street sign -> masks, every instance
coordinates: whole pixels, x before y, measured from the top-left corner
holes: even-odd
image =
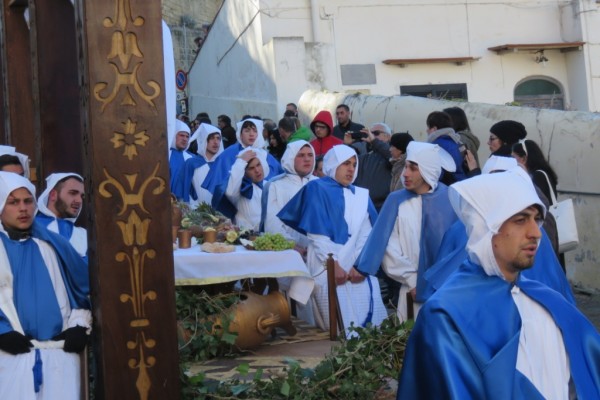
[[[181,69],[176,72],[176,85],[179,90],[184,90],[186,86],[187,82],[187,74]]]

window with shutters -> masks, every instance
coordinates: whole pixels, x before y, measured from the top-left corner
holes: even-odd
[[[562,89],[557,82],[548,78],[529,78],[516,85],[514,92],[514,101],[518,103],[522,106],[537,108],[564,110],[564,97]]]

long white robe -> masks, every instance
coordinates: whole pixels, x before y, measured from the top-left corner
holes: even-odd
[[[275,233],[279,233],[291,240],[295,241],[297,245],[306,248],[308,245],[308,238],[285,224],[276,215],[302,187],[310,181],[318,178],[311,174],[305,177],[300,176],[287,173],[281,178],[269,183],[268,195],[264,227],[264,232]]]
[[[399,205],[398,214],[393,231],[389,239],[385,254],[382,263],[384,272],[391,278],[401,283],[397,312],[398,317],[402,321],[407,321],[407,303],[406,296],[409,291],[416,287],[417,281],[417,274],[419,262],[422,213],[422,200],[421,196],[417,196],[403,202]],[[414,303],[415,319],[420,308],[420,304]]]
[[[306,235],[300,233],[286,225],[276,215],[302,187],[310,181],[318,178],[311,174],[305,177],[301,177],[294,174],[287,173],[282,177],[274,181],[266,183],[269,187],[267,192],[268,194],[264,225],[264,231],[270,233],[279,233],[288,239],[294,241],[296,245],[304,248],[308,247],[309,241]],[[289,290],[293,284],[295,289],[310,292],[314,286],[312,279],[296,277],[297,278],[279,278],[278,282],[281,290]],[[296,303],[296,316],[312,325],[316,325],[313,309],[313,302],[309,299],[307,304]]]
[[[231,169],[230,175],[225,194],[231,203],[237,208],[237,212],[235,216],[235,223],[242,228],[258,231],[260,223],[261,213],[261,209],[262,189],[257,185],[253,183],[253,191],[252,198],[248,199],[241,195],[240,191],[245,172],[246,162],[240,158],[237,158]]]
[[[519,340],[519,346],[517,357],[516,369],[528,378],[546,399],[552,400],[569,399],[569,389],[570,371],[568,357],[566,352],[562,334],[548,311],[520,290],[518,286],[514,286],[511,292],[512,297],[519,312],[522,324]],[[545,360],[541,364],[540,360]]]
[[[210,170],[210,166],[208,163],[195,170],[192,180],[192,184],[195,190],[199,200],[194,200],[190,198],[190,205],[194,208],[203,202],[211,205],[213,194],[206,189],[202,188],[202,184],[204,181]]]
[[[329,329],[329,320],[327,278],[325,267],[328,256],[331,253],[345,271],[349,272],[360,253],[365,242],[371,230],[371,224],[367,210],[368,193],[366,189],[355,187],[354,195],[348,188],[343,188],[345,207],[344,218],[348,226],[349,240],[343,245],[335,243],[327,236],[312,234],[308,234],[309,243],[307,258],[308,267],[315,280],[315,289],[313,296],[321,318],[316,317],[317,324],[323,329]],[[372,323],[377,326],[388,316],[383,304],[380,287],[377,279],[373,277],[368,277],[372,286],[372,294],[367,280],[357,284],[348,282],[337,287],[338,300],[343,322],[346,330],[352,322],[356,326],[361,326],[365,320],[369,311],[371,296],[373,300],[373,312]]]
[[[67,400],[76,400],[81,398],[80,372],[80,358],[78,354],[64,352],[62,348],[64,341],[33,341],[34,347],[31,352],[17,355],[12,355],[0,350],[0,399],[21,399],[52,400],[56,399]],[[66,290],[56,255],[50,245],[43,241],[33,238],[39,247],[43,259],[48,269],[63,320],[63,330],[79,325],[90,328],[91,324],[91,314],[89,310],[71,309]],[[24,333],[14,307],[8,300],[12,297],[12,274],[4,246],[0,243],[0,306],[10,322],[14,330]],[[35,349],[39,349],[42,361],[43,381],[40,392],[36,394],[34,388],[32,369],[35,363]]]

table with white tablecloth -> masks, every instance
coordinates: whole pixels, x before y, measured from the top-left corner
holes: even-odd
[[[290,297],[304,304],[308,299],[314,287],[314,282],[300,254],[294,250],[274,251],[257,251],[247,250],[242,246],[235,246],[235,251],[227,253],[209,253],[202,251],[199,245],[194,245],[187,249],[174,249],[175,285],[202,285],[215,284],[236,281],[241,279],[256,278],[291,278],[291,283],[287,292]]]

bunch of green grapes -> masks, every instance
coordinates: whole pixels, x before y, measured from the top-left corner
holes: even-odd
[[[289,249],[293,249],[295,245],[294,241],[288,240],[282,235],[278,233],[274,234],[269,233],[265,233],[254,240],[254,249],[262,251],[280,251]]]

